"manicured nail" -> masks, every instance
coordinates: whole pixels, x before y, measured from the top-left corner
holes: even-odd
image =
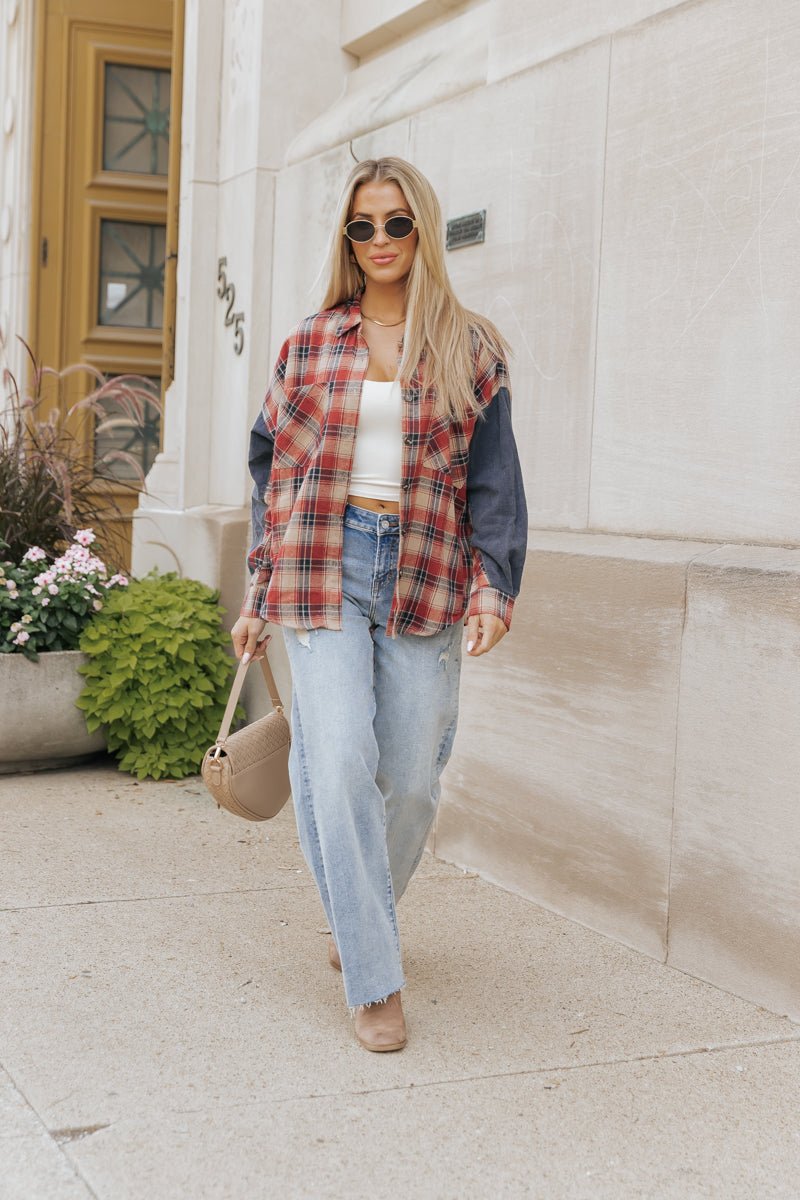
[[[251,656],[249,652],[245,652],[242,657],[242,661],[245,665],[250,660]]]
[[[467,646],[467,652],[471,652],[475,643],[473,642],[475,641],[468,641]]]

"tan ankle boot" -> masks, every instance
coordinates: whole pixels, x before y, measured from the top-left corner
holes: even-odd
[[[332,936],[329,938],[328,949],[328,954],[330,965],[335,969],[341,972],[342,968],[340,959],[334,938]]]
[[[399,991],[388,997],[386,1001],[357,1009],[354,1019],[356,1036],[361,1046],[370,1051],[381,1052],[400,1050],[406,1045],[407,1037],[405,1022],[401,1002],[401,995]]]

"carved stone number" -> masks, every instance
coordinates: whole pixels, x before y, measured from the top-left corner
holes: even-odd
[[[244,331],[243,327],[245,318],[244,312],[232,312],[235,300],[235,285],[227,280],[225,269],[227,265],[227,257],[220,257],[218,261],[218,278],[217,295],[220,299],[228,301],[224,319],[225,327],[234,325],[234,350],[237,355],[241,355],[244,345]]]

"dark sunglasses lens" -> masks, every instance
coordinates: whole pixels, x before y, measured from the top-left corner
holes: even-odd
[[[344,230],[351,241],[360,242],[367,242],[375,235],[375,227],[371,222],[364,220],[356,220],[348,223]]]
[[[405,216],[397,216],[389,219],[385,225],[385,232],[391,238],[396,240],[404,238],[410,235],[414,227],[413,219]]]

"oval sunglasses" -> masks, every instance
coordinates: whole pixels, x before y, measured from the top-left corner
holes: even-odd
[[[395,216],[390,218],[383,224],[376,225],[367,219],[359,219],[348,222],[343,228],[343,234],[353,242],[364,243],[369,242],[375,235],[378,229],[383,229],[387,236],[393,240],[401,240],[409,236],[417,224],[416,219],[406,216]]]

